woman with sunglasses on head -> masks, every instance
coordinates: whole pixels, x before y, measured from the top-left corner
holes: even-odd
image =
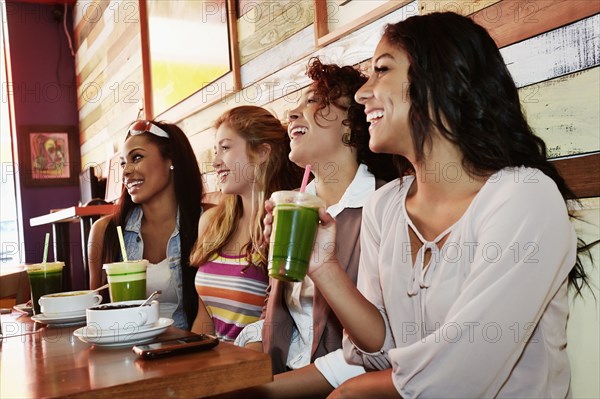
[[[577,238],[569,217],[566,199],[574,196],[553,165],[547,161],[545,143],[532,132],[522,112],[518,91],[495,43],[486,30],[468,18],[452,13],[434,13],[416,17],[388,26],[374,53],[371,78],[356,94],[356,101],[365,105],[372,150],[397,155],[403,178],[380,188],[365,205],[361,235],[361,256],[357,288],[344,272],[335,251],[328,245],[336,238],[336,222],[321,209],[321,221],[315,245],[320,258],[312,260],[308,273],[344,326],[344,353],[347,360],[371,370],[342,384],[330,397],[422,398],[570,397],[570,369],[567,351],[568,285],[579,292],[585,283],[585,273],[577,257]],[[266,236],[270,235],[272,214],[265,216]]]
[[[198,267],[195,282],[201,305],[192,328],[192,332],[216,335],[220,340],[232,342],[246,324],[256,321],[260,317],[268,280],[266,269],[266,255],[262,246],[263,234],[264,201],[275,191],[293,189],[300,185],[302,171],[288,160],[289,140],[285,129],[277,118],[265,109],[254,106],[240,106],[226,112],[216,120],[215,157],[213,163],[223,195],[220,205],[206,211],[200,219],[198,239],[191,256],[190,263]]]
[[[356,281],[360,251],[359,238],[363,204],[376,189],[398,176],[390,155],[375,154],[368,149],[369,135],[363,106],[354,101],[354,94],[367,80],[366,76],[353,67],[322,63],[318,57],[309,61],[307,75],[313,83],[302,90],[298,103],[288,113],[288,133],[291,139],[290,159],[301,167],[311,163],[314,178],[305,191],[318,196],[327,203],[327,212],[334,217],[344,234],[337,239],[337,253],[344,272],[350,280]],[[289,283],[271,279],[268,299],[261,324],[250,326],[242,334],[236,344],[271,354],[275,382],[238,393],[244,397],[271,398],[282,397],[323,397],[347,379],[365,372],[362,367],[347,364],[343,358],[341,324],[309,277],[302,282]]]
[[[116,226],[122,226],[128,259],[147,259],[149,263],[147,271],[147,295],[157,289],[163,291],[159,297],[161,316],[173,318],[175,327],[190,329],[197,312],[198,301],[194,286],[195,269],[189,266],[189,254],[197,236],[198,221],[201,213],[202,183],[199,167],[193,150],[187,137],[176,125],[161,122],[137,121],[129,128],[122,151],[121,163],[124,186],[118,204],[118,210],[114,215],[101,218],[92,226],[88,243],[90,288],[99,288],[107,279],[102,270],[103,264],[122,260]]]

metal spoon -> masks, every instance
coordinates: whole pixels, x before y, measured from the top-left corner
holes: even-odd
[[[152,300],[155,296],[159,295],[163,292],[161,290],[157,290],[150,294],[150,295],[140,306],[140,307],[144,306],[149,305]]]

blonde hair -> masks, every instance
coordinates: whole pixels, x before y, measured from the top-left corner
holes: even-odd
[[[286,130],[278,119],[267,110],[256,106],[240,106],[227,111],[216,120],[214,127],[218,129],[224,123],[246,141],[246,151],[251,162],[255,162],[252,205],[252,215],[250,227],[250,241],[242,246],[241,253],[245,253],[247,262],[252,265],[266,269],[267,253],[263,245],[263,232],[264,202],[274,191],[295,189],[300,185],[302,170],[288,159],[290,141]],[[229,242],[238,226],[243,213],[241,198],[237,195],[226,195],[212,214],[206,230],[195,244],[190,257],[190,264],[196,266],[204,265]],[[270,146],[269,158],[263,163],[257,162],[259,149],[264,143]]]

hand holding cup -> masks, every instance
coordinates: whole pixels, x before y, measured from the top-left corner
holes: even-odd
[[[272,199],[265,202],[264,237],[270,242],[269,255],[269,276],[286,281],[302,281],[307,272],[312,273],[324,264],[333,261],[337,262],[335,254],[335,221],[324,209],[325,203],[319,198],[306,193],[286,191],[274,193]]]

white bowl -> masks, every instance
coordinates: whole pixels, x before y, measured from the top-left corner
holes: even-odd
[[[88,327],[97,329],[103,331],[114,331],[129,330],[138,331],[150,327],[156,323],[159,318],[159,305],[158,301],[154,300],[148,305],[140,307],[144,300],[131,300],[133,301],[114,302],[93,307],[86,309],[86,319]]]
[[[49,294],[42,296],[38,302],[40,306],[42,314],[49,316],[54,316],[58,315],[83,313],[87,308],[95,306],[101,303],[102,299],[102,296],[93,292],[88,290],[82,291],[74,291]]]

